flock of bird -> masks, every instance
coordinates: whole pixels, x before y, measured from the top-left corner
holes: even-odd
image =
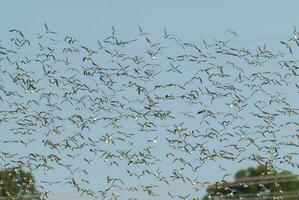
[[[252,50],[232,44],[239,37],[235,31],[229,29],[226,33],[230,40],[202,40],[195,42],[187,42],[164,30],[158,38],[139,27],[131,38],[122,38],[113,26],[112,33],[102,40],[98,39],[92,44],[86,45],[73,35],[62,36],[44,24],[44,30],[35,36],[29,36],[18,29],[9,30],[10,37],[0,43],[0,122],[1,132],[0,167],[4,169],[19,166],[36,174],[40,199],[47,199],[53,186],[70,187],[85,197],[104,199],[173,199],[182,200],[199,199],[199,192],[212,183],[202,171],[221,174],[222,181],[232,177],[231,166],[238,166],[245,162],[279,168],[289,167],[298,170],[299,125],[298,82],[299,69],[298,62],[295,58],[299,48],[299,33],[295,29],[288,40],[277,42],[277,48],[271,49],[263,44]]]

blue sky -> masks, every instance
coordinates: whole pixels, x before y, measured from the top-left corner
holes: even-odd
[[[112,24],[125,33],[136,30],[139,24],[153,34],[159,32],[165,28],[179,36],[194,39],[209,36],[217,37],[222,36],[224,31],[228,29],[235,29],[244,40],[268,40],[285,37],[289,32],[293,30],[293,25],[296,25],[297,16],[296,9],[298,2],[294,0],[284,1],[266,0],[262,1],[254,0],[248,0],[244,1],[236,0],[221,1],[223,0],[201,1],[160,1],[156,0],[150,1],[125,0],[99,1],[91,0],[86,2],[78,1],[35,1],[31,0],[17,1],[7,1],[1,0],[1,35],[7,33],[7,29],[14,27],[18,27],[22,30],[36,32],[42,29],[42,24],[46,22],[60,32],[64,32],[74,33],[81,37],[94,38],[110,29]]]
[[[184,40],[193,41],[200,41],[205,38],[211,39],[214,38],[220,39],[229,37],[225,30],[231,29],[235,30],[240,37],[233,43],[238,46],[254,47],[265,43],[269,46],[275,47],[279,45],[279,41],[290,38],[295,26],[299,27],[298,16],[299,1],[293,0],[216,0],[188,0],[184,1],[172,0],[153,0],[149,1],[135,0],[90,0],[82,1],[60,0],[42,1],[32,0],[0,0],[0,40],[4,40],[10,36],[8,30],[15,28],[21,29],[26,34],[33,35],[44,30],[44,22],[46,22],[51,29],[58,32],[62,35],[66,35],[70,34],[90,45],[94,45],[97,39],[102,39],[111,33],[112,24],[116,29],[120,36],[129,37],[138,32],[138,26],[140,26],[147,32],[155,36],[161,35],[165,27],[168,32]],[[64,192],[72,192],[67,188],[58,188],[53,188],[59,195],[52,198],[53,200],[64,199],[82,199],[79,197],[62,197]],[[213,180],[222,175],[216,173],[211,174],[209,168],[202,170],[203,176],[206,176]],[[239,169],[235,167],[230,170],[234,171]],[[95,176],[98,170],[94,170]],[[244,163],[244,168],[248,164]]]

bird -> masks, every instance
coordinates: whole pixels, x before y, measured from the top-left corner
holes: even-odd
[[[237,33],[233,30],[230,29],[228,30],[225,31],[232,34],[236,37],[238,37]]]
[[[46,33],[57,34],[57,32],[51,31],[49,29],[47,23],[44,23],[44,26],[46,30]]]
[[[146,32],[143,32],[142,28],[140,27],[142,26],[139,26],[139,35],[142,36],[150,34]]]
[[[290,45],[286,42],[282,41],[279,42],[284,45],[289,51],[292,55],[292,50]]]
[[[76,33],[61,35],[49,29],[48,24],[44,23],[44,33],[24,35],[21,29],[9,29],[11,38],[2,38],[0,44],[0,102],[0,123],[5,129],[6,133],[0,138],[0,142],[3,147],[0,152],[1,169],[17,166],[50,177],[59,172],[59,176],[54,180],[37,177],[35,183],[41,194],[49,195],[49,191],[55,185],[70,187],[83,198],[87,196],[106,199],[141,198],[140,193],[152,198],[192,199],[192,194],[212,184],[211,180],[203,180],[198,172],[216,163],[215,173],[221,180],[218,184],[231,178],[231,172],[227,166],[234,166],[249,160],[261,165],[275,165],[279,163],[294,167],[299,166],[294,161],[298,153],[294,151],[298,146],[298,103],[293,99],[299,90],[297,78],[299,68],[295,53],[297,49],[299,35],[295,26],[289,40],[277,40],[281,44],[274,49],[267,44],[238,47],[232,42],[220,39],[197,38],[197,41],[188,41],[168,33],[166,28],[161,29],[158,43],[153,35],[144,31],[141,24],[136,31],[138,38],[123,36],[113,27],[107,38],[89,38],[88,43],[82,38],[73,37]],[[95,168],[102,170],[102,175],[94,179]],[[237,42],[238,36],[234,30],[225,30],[231,34]],[[172,191],[178,184],[187,190]],[[100,187],[95,191],[94,184]],[[24,186],[31,187],[27,181]],[[226,165],[219,162],[226,161]]]

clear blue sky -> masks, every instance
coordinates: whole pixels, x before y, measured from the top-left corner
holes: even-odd
[[[61,32],[74,33],[81,38],[95,38],[111,29],[112,24],[122,32],[127,33],[131,31],[136,31],[138,25],[142,25],[145,30],[149,30],[151,33],[160,32],[166,27],[171,32],[175,33],[179,36],[194,39],[199,39],[203,37],[210,36],[216,37],[221,36],[226,29],[235,29],[244,40],[258,40],[282,38],[289,34],[296,22],[298,16],[296,10],[298,2],[294,0],[280,1],[266,0],[262,1],[254,0],[250,0],[242,1],[238,0],[186,1],[159,1],[117,0],[98,1],[92,0],[86,2],[66,0],[58,1],[35,1],[31,0],[15,1],[14,0],[8,1],[1,0],[1,22],[1,37],[5,36],[7,29],[11,28],[18,27],[26,32],[37,32],[41,30],[43,22],[47,22],[48,24]]]
[[[49,1],[41,0],[0,0],[0,40],[8,39],[9,35],[8,30],[15,28],[21,29],[26,34],[34,34],[40,32],[44,29],[43,24],[45,22],[54,30],[63,35],[71,34],[88,44],[94,43],[98,39],[102,39],[111,32],[111,25],[115,26],[119,34],[126,37],[138,32],[138,26],[142,26],[145,31],[155,35],[162,34],[164,27],[168,32],[188,41],[200,41],[204,38],[220,38],[227,37],[226,30],[231,29],[235,30],[239,36],[237,45],[250,47],[265,43],[276,46],[280,39],[281,41],[290,38],[294,26],[299,27],[298,16],[299,1],[295,0],[206,0],[188,0],[184,1],[174,0],[152,0],[148,1],[138,0],[88,0],[84,1],[66,0],[53,0]],[[55,200],[62,199],[81,199],[79,196],[70,196],[62,197],[63,193],[73,191],[68,188],[57,187],[53,190],[61,194],[51,199]],[[210,174],[210,169],[208,168],[201,172],[206,179],[216,180],[222,175],[215,173]],[[235,165],[231,170],[234,172],[238,169]],[[239,166],[248,166],[245,164]]]

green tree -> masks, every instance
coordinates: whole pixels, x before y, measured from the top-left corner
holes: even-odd
[[[26,172],[23,170],[19,168],[15,168],[11,169],[7,169],[0,171],[0,199],[4,198],[7,199],[16,199],[20,200],[35,199],[31,196],[33,196],[38,193],[37,192],[35,185],[35,181],[33,176],[31,172]]]
[[[299,183],[298,176],[288,171],[277,172],[277,171],[264,166],[259,166],[255,168],[252,167],[238,171],[235,175],[235,179],[234,182],[228,182],[224,181],[218,182],[208,187],[207,192],[208,194],[202,199],[207,200],[228,200],[236,199],[253,200],[257,199],[270,200],[274,199],[285,200],[299,200]]]

